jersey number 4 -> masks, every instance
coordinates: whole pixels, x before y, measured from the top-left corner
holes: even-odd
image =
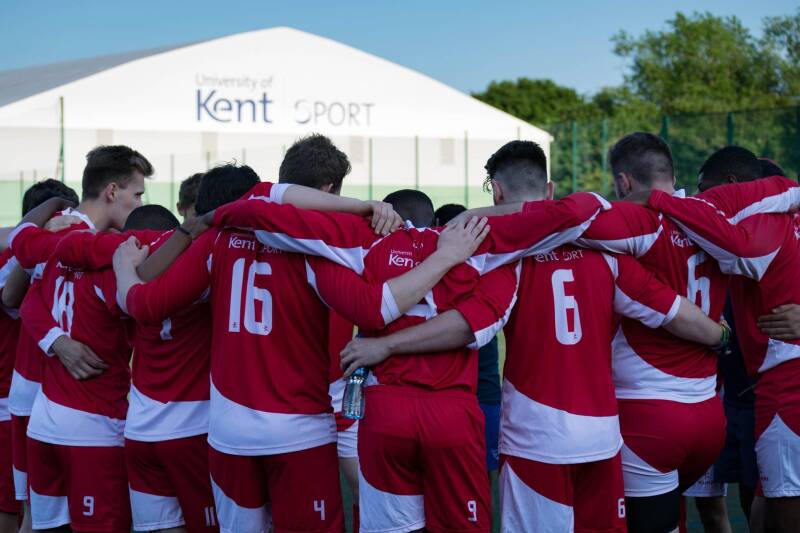
[[[555,331],[557,340],[564,345],[574,345],[581,341],[582,335],[582,331],[578,303],[573,295],[565,295],[565,284],[574,282],[574,275],[572,269],[560,269],[553,272],[551,280],[554,302],[555,324]],[[569,313],[570,309],[572,312],[572,327],[570,327]]]
[[[229,332],[239,332],[241,327],[242,296],[244,291],[244,327],[249,333],[266,336],[272,331],[272,297],[269,291],[255,286],[255,275],[268,275],[272,274],[270,265],[265,262],[252,261],[247,271],[247,280],[244,279],[246,258],[240,258],[235,261],[233,266],[229,318]],[[256,304],[260,303],[260,313],[257,314]]]

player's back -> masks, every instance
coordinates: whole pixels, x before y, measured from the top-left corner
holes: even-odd
[[[377,366],[373,371],[379,383],[417,387],[434,390],[453,389],[475,392],[477,372],[477,350],[465,347],[435,354],[413,354],[395,355]],[[406,272],[423,261],[436,250],[439,234],[437,229],[407,227],[391,234],[374,245],[365,258],[364,276],[368,281],[381,283]],[[447,310],[454,309],[473,294],[480,278],[479,273],[472,267],[462,264],[450,270],[424,299],[405,314],[380,331],[361,331],[367,336],[381,336],[419,324]]]
[[[335,441],[335,429],[328,392],[330,361],[328,350],[328,310],[313,290],[305,256],[281,251],[260,243],[248,231],[226,230],[214,234],[213,253],[210,260],[212,313],[211,410],[210,440],[216,449],[240,454],[249,447],[259,450],[256,454],[288,451]]]
[[[581,241],[592,246],[632,254],[662,282],[697,305],[713,320],[719,321],[724,306],[728,277],[722,274],[716,261],[694,243],[675,223],[654,211],[626,202],[616,202],[611,210],[601,214]],[[653,330],[632,319],[622,317],[621,326],[613,342],[614,364],[614,377],[618,398],[655,398],[679,401],[698,402],[715,396],[717,356],[707,347],[680,339],[662,328]]]
[[[618,451],[620,438],[616,399],[611,374],[611,341],[616,322],[613,309],[614,277],[607,261],[616,261],[601,253],[572,246],[563,246],[550,252],[523,260],[517,303],[506,327],[506,360],[504,368],[503,409],[501,448],[504,453],[550,462],[587,460]]]
[[[130,385],[129,363],[131,354],[128,329],[133,323],[121,321],[122,315],[116,304],[116,283],[113,269],[91,272],[65,268],[52,258],[45,267],[40,288],[45,306],[39,313],[50,309],[60,329],[73,339],[86,345],[109,366],[103,373],[90,379],[75,380],[57,357],[46,358],[42,392],[34,404],[28,435],[50,443],[88,445],[120,445],[128,406],[127,397]],[[24,307],[23,314],[25,321],[42,319],[30,315],[30,308]]]

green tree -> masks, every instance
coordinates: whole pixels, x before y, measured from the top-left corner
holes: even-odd
[[[771,107],[790,104],[793,99],[782,90],[781,69],[781,58],[774,48],[765,46],[749,32],[736,17],[721,18],[708,13],[698,13],[688,16],[680,12],[668,22],[665,30],[648,30],[636,38],[623,30],[612,38],[615,53],[629,62],[625,83],[630,90],[668,114],[724,111],[740,109]],[[780,42],[781,30],[775,29],[775,41]],[[775,22],[776,26],[783,28],[783,22]]]
[[[767,17],[764,21],[762,47],[779,58],[778,66],[781,83],[779,89],[781,93],[796,100],[800,99],[800,7],[794,15],[779,17]]]
[[[541,79],[531,79],[523,77],[513,81],[492,81],[484,92],[475,93],[471,95],[480,100],[530,123],[541,125],[559,121],[585,119],[599,115],[597,108],[587,101],[578,92],[571,88],[559,85],[551,80]]]

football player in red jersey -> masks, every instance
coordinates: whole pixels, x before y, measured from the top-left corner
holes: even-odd
[[[720,402],[716,394],[716,354],[707,346],[682,340],[663,328],[653,330],[637,320],[623,317],[612,344],[614,385],[619,405],[620,426],[623,439],[622,456],[628,529],[633,532],[670,532],[678,527],[680,512],[680,494],[700,477],[716,459],[724,441],[725,421]],[[687,237],[675,223],[633,202],[620,201],[611,209],[600,213],[576,243],[586,247],[634,256],[662,282],[679,294],[685,294],[713,320],[718,322],[724,304],[727,280],[715,261]],[[625,200],[633,192],[660,188],[667,194],[684,194],[674,190],[675,179],[670,149],[664,141],[648,133],[635,133],[620,139],[610,152],[610,163],[618,198]],[[522,208],[521,203],[509,203],[500,211],[511,212]]]
[[[17,263],[10,249],[6,248],[0,255],[0,296],[3,302],[0,318],[0,327],[3,331],[0,335],[0,456],[3,461],[0,465],[0,532],[9,533],[17,531],[20,500],[27,500],[27,490],[21,482],[19,495],[24,497],[18,499],[14,475],[11,419],[13,415],[10,411],[10,389],[20,329],[18,308],[27,287],[28,277],[21,269],[14,268]],[[53,198],[63,198],[76,206],[78,202],[77,194],[71,188],[56,180],[48,179],[37,183],[28,188],[23,196],[22,207],[23,216],[29,215],[36,207]],[[30,531],[30,513],[26,513],[22,527],[23,531]],[[38,217],[39,224],[46,221],[57,206]],[[21,277],[22,283],[15,283],[14,276]],[[7,281],[10,281],[9,291],[5,291]]]
[[[127,531],[130,527],[130,508],[122,444],[122,437],[130,380],[129,364],[131,351],[129,333],[116,304],[113,272],[109,269],[93,271],[83,270],[62,263],[59,248],[65,244],[62,239],[43,271],[39,298],[27,298],[21,310],[24,322],[35,339],[44,339],[55,331],[85,343],[105,365],[102,374],[86,380],[76,379],[72,372],[56,358],[46,359],[42,389],[35,400],[28,430],[29,440],[28,447],[32,460],[30,469],[32,511],[34,527],[41,530],[43,525],[60,527],[67,522],[75,530]],[[149,229],[162,231],[164,227],[177,225],[176,218],[163,207],[153,205],[136,208],[127,219],[125,231]]]
[[[745,149],[727,147],[720,158],[711,157],[699,179],[701,193],[693,198],[681,200],[666,197],[656,191],[649,195],[648,205],[663,212],[679,223],[686,233],[716,259],[726,272],[737,275],[731,287],[731,299],[740,342],[748,372],[759,377],[755,390],[756,451],[762,488],[767,501],[768,515],[774,518],[776,529],[781,532],[794,531],[800,518],[800,484],[797,480],[800,469],[800,425],[796,403],[800,395],[797,385],[800,374],[800,340],[781,328],[785,306],[800,303],[800,293],[794,272],[800,260],[796,216],[782,212],[796,210],[800,204],[800,190],[792,180],[778,176],[761,179],[761,164],[755,155]],[[766,328],[773,338],[758,330],[758,316],[762,314],[761,324],[778,323],[778,328]],[[773,310],[778,311],[775,317],[768,316]]]
[[[77,209],[66,209],[62,214],[73,215],[71,227],[52,233],[25,224],[17,226],[8,238],[17,262],[31,275],[30,289],[24,290],[28,283],[24,277],[16,279],[24,288],[17,293],[24,294],[26,299],[38,293],[42,268],[52,252],[58,240],[65,232],[76,229],[115,227],[121,229],[129,212],[140,204],[144,188],[143,179],[152,173],[152,166],[141,154],[125,146],[97,147],[87,154],[87,164],[84,170],[82,200]],[[10,408],[14,416],[12,420],[12,433],[14,440],[15,483],[18,499],[27,499],[28,486],[26,452],[26,428],[29,415],[42,378],[43,361],[39,346],[22,328],[18,345],[10,397]],[[97,373],[102,372],[102,363],[81,345],[65,338],[59,341],[57,349],[65,355],[71,355],[84,363],[88,372]],[[15,236],[26,234],[20,242],[26,241],[25,246],[12,247]],[[90,367],[90,361],[99,366]]]

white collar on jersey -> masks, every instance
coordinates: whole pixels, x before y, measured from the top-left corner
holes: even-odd
[[[685,189],[678,189],[680,190],[676,190],[672,195],[673,197],[684,198],[686,197],[686,194]]]
[[[78,218],[82,220],[92,230],[96,229],[95,225],[88,216],[81,212],[75,209],[70,207],[63,211],[62,212],[63,215],[73,216]]]

